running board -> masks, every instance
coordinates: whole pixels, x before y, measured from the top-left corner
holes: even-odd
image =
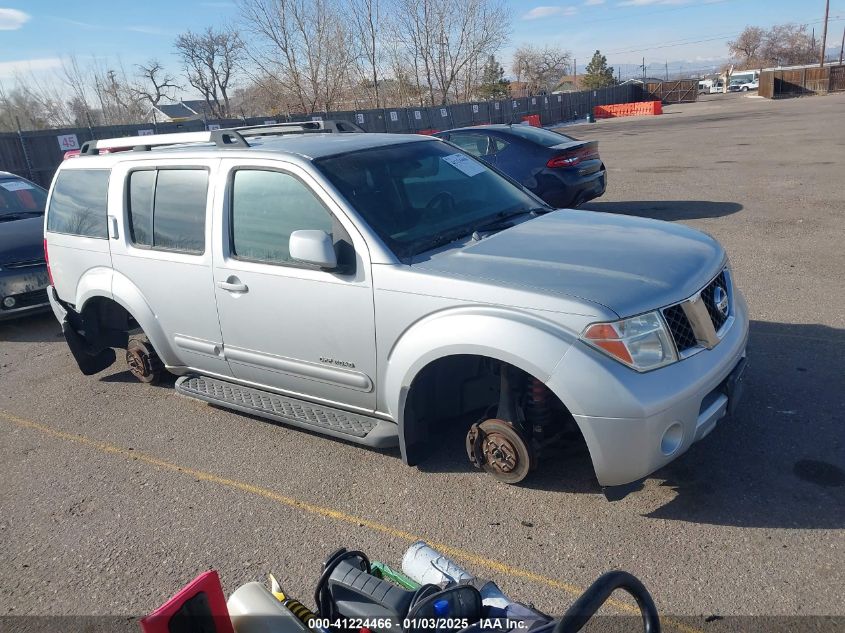
[[[385,420],[312,403],[260,389],[244,386],[220,379],[196,375],[187,375],[177,380],[175,387],[178,393],[224,407],[263,417],[316,432],[377,448],[398,446],[398,429],[396,424]]]

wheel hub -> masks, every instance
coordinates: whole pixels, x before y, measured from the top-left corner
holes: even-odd
[[[469,459],[475,467],[482,468],[500,481],[507,483],[517,483],[523,480],[532,468],[534,459],[531,445],[520,430],[508,422],[498,419],[488,419],[471,427],[466,438],[466,448]]]

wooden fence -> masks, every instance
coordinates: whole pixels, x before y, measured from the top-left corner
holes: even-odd
[[[762,71],[760,75],[758,95],[768,98],[782,98],[806,95],[823,94],[830,92],[845,91],[845,65],[833,66],[809,66],[798,68],[767,70]]]

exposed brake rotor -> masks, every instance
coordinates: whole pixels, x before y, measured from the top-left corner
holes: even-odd
[[[532,469],[534,458],[533,450],[529,441],[519,429],[504,420],[492,418],[472,425],[466,437],[466,450],[470,461],[475,467],[483,469],[499,481],[512,484],[522,481]]]

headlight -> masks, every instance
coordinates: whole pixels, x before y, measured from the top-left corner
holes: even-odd
[[[676,361],[678,358],[674,345],[661,316],[656,311],[614,322],[593,324],[587,327],[581,337],[587,343],[623,363],[639,371],[648,371]]]

